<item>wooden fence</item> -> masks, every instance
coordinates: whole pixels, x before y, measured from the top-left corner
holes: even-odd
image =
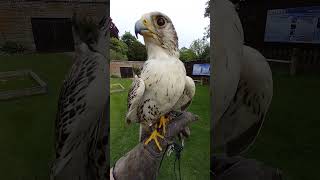
[[[23,70],[21,71],[16,71],[0,72],[0,79],[3,78],[16,77],[27,76],[33,79],[37,84],[36,86],[30,87],[14,90],[10,90],[0,91],[0,100],[7,100],[21,97],[34,95],[45,94],[46,94],[48,90],[47,85],[44,81],[39,78],[39,76],[32,71],[30,70]]]
[[[291,75],[295,75],[296,73],[315,72],[319,72],[320,74],[320,48],[296,48],[284,47],[286,48],[280,47],[270,47],[260,50],[260,51],[267,59],[272,69],[273,69],[279,66],[285,67]]]

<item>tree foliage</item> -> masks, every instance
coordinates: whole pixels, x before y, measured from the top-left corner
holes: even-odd
[[[116,50],[110,49],[110,56],[112,60],[128,60],[127,56],[123,54],[122,54],[119,52],[114,51]]]
[[[122,41],[117,39],[117,38],[112,37],[110,41],[110,55],[112,60],[128,60],[127,54],[128,52],[128,48],[127,44]]]
[[[192,52],[192,50],[185,47],[184,47],[180,49],[180,57],[179,59],[183,61],[190,61],[197,60],[198,57],[197,56],[193,50]]]
[[[206,3],[205,14],[204,12],[204,17],[209,17],[210,19],[210,0],[208,0]]]
[[[138,41],[137,40],[131,33],[126,31],[122,37],[121,38],[122,41],[127,44],[128,47],[131,46],[134,41]]]
[[[144,45],[140,42],[129,32],[125,32],[123,36],[119,39],[115,38],[111,38],[110,49],[111,59],[123,60],[138,61],[143,61],[147,60],[147,54],[145,45]]]
[[[192,42],[189,48],[184,47],[180,49],[180,60],[185,61],[200,60],[209,61],[210,59],[210,47],[209,42],[202,38],[201,39],[197,39]]]
[[[198,57],[200,58],[205,53],[206,49],[209,45],[208,41],[204,39],[199,39],[195,40],[191,43],[190,48],[197,56]]]
[[[147,53],[145,45],[144,45],[140,42],[137,40],[135,41],[133,41],[131,46],[129,46],[128,56],[129,60],[136,61],[143,61],[147,60]]]
[[[199,59],[202,60],[206,61],[210,61],[210,46],[208,42],[204,47],[204,49],[202,53],[200,54]]]
[[[126,45],[127,43],[128,49],[127,56],[129,60],[134,61],[143,61],[147,60],[147,53],[145,45],[144,45],[139,41],[129,32],[125,32],[121,39]]]
[[[204,16],[205,18],[209,18],[210,20],[210,0],[209,0],[206,2],[206,6]],[[210,23],[205,29],[204,37],[202,38],[206,39],[210,38]]]

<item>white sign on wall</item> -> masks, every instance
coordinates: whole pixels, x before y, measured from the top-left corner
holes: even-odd
[[[268,10],[264,40],[267,42],[276,42],[299,43],[320,43],[320,6],[318,7],[304,7],[296,8],[280,9]]]

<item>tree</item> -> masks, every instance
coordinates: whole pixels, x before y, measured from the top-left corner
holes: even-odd
[[[206,2],[206,5],[204,17],[209,17],[210,19],[210,0]]]
[[[147,60],[147,53],[145,45],[144,45],[138,41],[136,40],[137,41],[133,41],[131,46],[129,48],[128,55],[128,59],[134,61],[143,61]]]
[[[110,56],[112,60],[128,60],[127,56],[125,55],[115,51],[116,50],[110,49]]]
[[[127,55],[128,59],[132,61],[143,61],[147,60],[147,53],[145,45],[144,45],[139,41],[129,32],[125,32],[121,39],[128,47],[128,51],[126,55]]]
[[[210,61],[210,45],[207,43],[204,48],[204,51],[200,54],[199,59],[202,60],[206,61]]]
[[[191,43],[190,48],[199,58],[203,56],[203,52],[204,54],[208,45],[209,46],[208,40],[207,42],[205,39],[198,39],[196,40],[195,40]]]
[[[206,2],[206,6],[204,16],[206,18],[208,17],[210,20],[210,7],[211,5],[210,0]],[[205,29],[204,37],[202,38],[206,39],[210,38],[210,23]]]
[[[179,59],[183,61],[190,61],[195,60],[197,59],[197,55],[192,50],[185,47],[184,47],[180,49],[180,57]]]
[[[128,48],[127,44],[116,38],[112,37],[110,43],[110,51],[111,59],[124,60],[128,60],[127,54],[128,52]]]
[[[134,41],[138,41],[137,40],[131,33],[126,31],[122,37],[121,38],[122,41],[127,44],[128,47],[130,47]]]

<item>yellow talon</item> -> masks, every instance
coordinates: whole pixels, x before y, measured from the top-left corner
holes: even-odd
[[[154,130],[150,136],[145,142],[144,144],[146,145],[152,140],[154,140],[159,150],[162,151],[162,149],[157,138],[158,137],[162,138],[163,140],[164,136],[160,135],[158,131],[156,130]]]
[[[163,134],[167,133],[166,132],[166,125],[169,120],[169,119],[164,116],[161,116],[159,123],[159,128],[163,127]]]

